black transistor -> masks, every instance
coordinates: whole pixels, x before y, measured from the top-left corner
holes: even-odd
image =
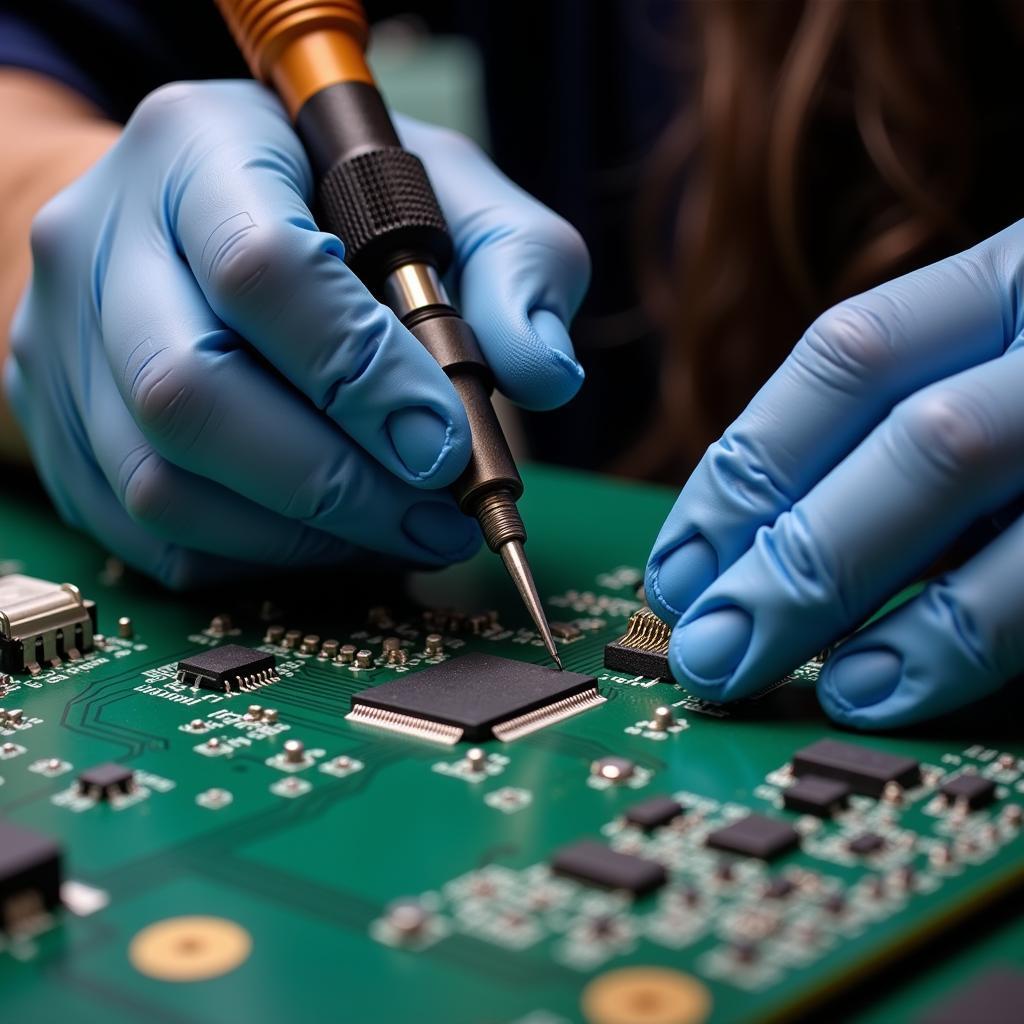
[[[649,832],[663,826],[684,813],[683,805],[668,797],[656,796],[633,805],[626,810],[625,817],[627,822]]]
[[[851,789],[849,785],[843,781],[812,775],[806,775],[799,778],[783,792],[784,806],[788,809],[821,817],[829,817],[847,805]]]
[[[799,845],[800,836],[788,823],[759,814],[751,814],[709,834],[705,844],[713,848],[766,860],[770,860]]]
[[[940,787],[940,792],[952,802],[965,804],[970,810],[979,810],[994,802],[996,795],[996,785],[994,780],[972,773],[963,773],[943,783]]]
[[[0,931],[13,932],[32,927],[32,923],[59,906],[62,876],[61,853],[59,846],[50,838],[0,819]]]
[[[81,794],[100,801],[109,801],[112,797],[130,794],[134,788],[134,774],[132,770],[113,762],[105,762],[82,771],[77,778],[78,789]]]
[[[616,852],[596,841],[584,840],[558,850],[552,861],[552,868],[555,873],[589,884],[611,889],[625,890],[635,896],[640,896],[659,888],[667,882],[667,871],[660,863],[632,855]]]
[[[878,852],[885,848],[886,842],[883,836],[871,832],[864,832],[849,841],[847,847],[851,852],[860,855],[867,855]]]

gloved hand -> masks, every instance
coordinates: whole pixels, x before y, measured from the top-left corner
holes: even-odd
[[[857,626],[907,583],[919,576],[969,525],[1000,510],[1024,492],[1024,220],[974,248],[848,300],[819,317],[743,413],[708,451],[684,488],[654,546],[646,574],[646,593],[655,610],[674,625],[669,660],[678,679],[703,698],[728,700],[752,694]],[[954,709],[993,691],[1024,668],[1024,520],[1018,518],[960,568],[930,582],[920,595],[843,643],[825,664],[819,684],[820,701],[835,721],[861,728],[897,727]]]
[[[344,264],[340,240],[316,229],[309,210],[313,178],[306,157],[276,98],[254,82],[183,83],[159,89],[143,101],[113,148],[95,167],[46,205],[33,223],[33,279],[15,317],[4,383],[46,486],[65,520],[89,531],[124,560],[178,588],[250,571],[254,565],[337,564],[368,556],[436,566],[467,556],[479,545],[476,523],[460,514],[446,487],[458,477],[470,455],[469,426],[462,406],[446,375],[389,310],[378,304]],[[565,330],[587,286],[587,252],[574,229],[509,183],[469,141],[448,131],[401,121],[406,143],[424,160],[453,231],[456,253],[452,282],[504,393],[525,406],[548,409],[571,399],[583,379]]]

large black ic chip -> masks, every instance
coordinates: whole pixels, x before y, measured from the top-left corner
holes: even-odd
[[[0,819],[0,931],[16,931],[31,919],[54,909],[60,902],[61,868],[61,854],[58,845],[47,837]]]
[[[352,697],[348,720],[439,742],[478,741],[496,738],[508,741],[602,703],[594,677],[477,653],[471,653],[362,691]]]
[[[706,845],[713,848],[766,860],[770,860],[799,845],[800,835],[787,823],[764,815],[750,814],[749,815],[711,833],[707,836]]]
[[[228,644],[210,649],[178,663],[177,680],[190,686],[227,693],[248,691],[278,680],[275,672],[276,660],[274,655],[233,644]]]
[[[871,796],[881,795],[887,783],[893,782],[905,788],[915,786],[920,780],[920,763],[908,757],[890,754],[870,748],[825,738],[797,751],[792,760],[793,771],[798,776],[810,774],[846,781],[858,793]]]
[[[662,864],[647,859],[614,851],[598,842],[590,840],[584,840],[558,850],[552,861],[552,868],[555,873],[576,879],[587,884],[613,889],[625,890],[635,896],[640,896],[659,888],[667,882],[667,872]]]

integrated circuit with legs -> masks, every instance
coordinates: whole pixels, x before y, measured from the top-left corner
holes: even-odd
[[[483,654],[467,654],[409,676],[354,694],[348,720],[378,728],[447,744],[492,739],[510,741],[600,705],[604,700],[597,690],[594,677]]]

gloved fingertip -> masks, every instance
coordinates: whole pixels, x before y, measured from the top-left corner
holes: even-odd
[[[651,559],[647,567],[645,583],[645,592],[652,607],[660,617],[667,621],[672,622],[679,618],[717,577],[719,571],[717,554],[709,542],[699,534],[695,534],[667,553]]]
[[[545,346],[555,352],[569,357],[569,364],[577,368],[578,373],[582,374],[582,369],[575,359],[572,343],[566,326],[562,318],[550,310],[543,308],[537,308],[529,311],[528,318],[537,336]]]
[[[889,716],[886,711],[887,703],[899,687],[903,673],[902,659],[893,651],[883,648],[861,650],[842,656],[834,656],[826,662],[818,681],[818,696],[824,710],[835,722],[859,728],[885,727]]]
[[[407,471],[411,483],[425,483],[437,477],[453,452],[453,426],[428,407],[406,407],[393,412],[387,417],[386,426],[397,456]],[[442,474],[439,486],[449,482],[448,474]],[[456,467],[455,476],[462,468]]]
[[[837,656],[827,661],[818,684],[833,693],[842,702],[852,707],[861,708],[878,704],[890,697],[899,683],[902,673],[902,662],[898,655],[887,649],[878,648],[858,651],[844,656]]]
[[[749,647],[753,632],[753,621],[749,613],[735,605],[712,610],[689,622],[677,626],[672,635],[669,651],[670,664],[677,678],[696,685],[704,696],[714,692],[724,699],[726,687],[733,673],[743,659]]]
[[[520,402],[530,408],[541,411],[556,408],[567,403],[577,394],[585,378],[585,372],[575,356],[566,326],[558,315],[546,309],[536,309],[529,314],[528,319],[534,333],[547,357],[547,372],[541,370],[531,388],[531,393],[526,401]]]

